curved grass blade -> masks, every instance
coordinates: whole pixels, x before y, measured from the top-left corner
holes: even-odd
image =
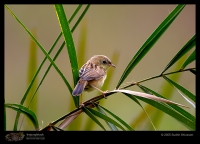
[[[180,122],[189,129],[191,130],[195,130],[195,126],[196,127],[194,122],[189,121],[189,120],[175,111],[171,109],[167,106],[166,105],[166,104],[158,102],[151,100],[146,99],[141,97],[136,97],[139,99],[153,106],[162,111],[171,116]]]
[[[20,104],[23,104],[29,92],[31,87],[32,87],[34,80],[35,82],[36,77],[38,74],[43,65],[47,58],[48,57],[45,57],[38,69],[32,80],[21,101]],[[60,34],[54,43],[52,47],[48,53],[49,54],[51,53],[56,44],[60,38],[62,34],[61,32]],[[73,14],[69,21],[70,24],[71,21],[77,13],[78,12],[82,5],[79,5]],[[19,118],[20,113],[17,113],[16,120],[15,118],[14,130],[17,130],[17,125]],[[20,21],[9,8],[5,5],[5,6],[17,20],[20,24],[22,24],[23,28],[24,27],[23,25]],[[72,31],[74,31],[76,27],[77,26],[81,19],[79,17],[79,19],[76,24],[72,29]],[[40,86],[38,86],[32,98],[32,100],[37,91],[39,87]],[[63,48],[60,48],[57,54],[58,55],[59,53],[62,49]],[[55,60],[57,58],[53,59]],[[64,48],[64,43],[63,46]],[[58,56],[55,56],[55,58],[56,57]],[[78,103],[77,106],[79,103],[78,101]],[[70,92],[70,89],[69,90]],[[72,92],[72,89],[71,90]]]
[[[165,78],[169,83],[173,85],[186,95],[195,102],[196,102],[196,96],[186,89],[180,85],[176,83],[170,79],[165,76],[162,77]]]
[[[97,106],[100,107],[110,114],[111,115],[121,123],[122,123],[128,130],[133,131],[135,130],[127,124],[127,123],[117,116],[111,112],[107,109],[100,105]]]
[[[196,75],[196,70],[190,69],[190,73],[191,72]]]
[[[56,12],[58,19],[58,20],[60,24],[61,29],[64,36],[64,38],[67,48],[70,61],[71,65],[72,73],[74,82],[74,86],[75,86],[78,80],[79,75],[78,68],[78,64],[77,59],[76,52],[72,36],[71,31],[69,26],[68,21],[66,16],[62,5],[60,4],[56,4],[54,5],[55,7]]]
[[[165,98],[161,98],[161,100],[158,96],[156,100],[155,97],[151,97],[155,100],[147,99],[148,98],[144,98],[149,96],[149,94],[146,95],[146,96],[142,94],[141,96],[140,93],[136,92],[138,93],[133,94],[133,91],[125,90],[115,90],[112,92],[117,92],[119,91],[131,94],[138,97],[135,97],[155,107],[171,116],[179,121],[189,129],[194,130],[196,126],[194,122],[188,119],[179,113],[177,112],[173,109],[170,107],[174,107],[170,105],[171,106],[164,104],[166,103],[159,103],[161,102],[167,102],[163,99]],[[171,104],[176,104],[178,103],[173,103],[175,102],[170,101]],[[178,104],[179,105],[182,106],[186,107],[186,106]],[[167,101],[169,102],[168,99]],[[142,96],[144,97],[141,97]],[[159,99],[159,102],[158,101]]]
[[[77,27],[80,22],[86,13],[90,6],[90,4],[88,4],[85,9],[82,13],[81,15],[75,24],[74,27]],[[72,30],[73,30],[73,29],[72,28]]]
[[[166,30],[174,20],[179,14],[185,6],[185,5],[180,4],[176,6],[176,7],[165,19],[151,35],[142,46],[135,55],[129,63],[122,75],[116,87],[117,90],[119,87],[123,82],[132,70],[146,54],[152,47],[161,36]]]
[[[176,105],[171,104],[167,104],[168,108],[173,109],[173,110],[178,112],[185,117],[190,121],[194,122],[193,123],[192,125],[196,125],[194,124],[196,120],[195,117],[180,107]],[[152,90],[142,85],[138,85],[142,90],[147,91],[150,93],[162,98],[164,98],[164,97]],[[167,108],[164,106],[163,108],[161,107],[163,109],[158,109],[161,110]],[[187,121],[184,122],[187,123]],[[171,116],[173,117],[172,114]],[[167,112],[167,109],[166,110]],[[169,114],[170,116],[170,113]]]
[[[33,83],[35,80],[38,74],[47,58],[48,57],[45,57],[39,67],[34,76],[23,97],[20,104],[23,104],[25,99],[26,99],[27,96],[31,87],[32,87]],[[53,64],[50,64],[43,77],[35,91],[31,99],[29,105],[28,103],[28,108],[32,101],[39,88],[43,81],[50,69],[52,65]],[[50,56],[50,54],[54,48],[58,41],[62,35],[62,32],[61,32],[54,43],[53,44],[48,53]],[[71,22],[82,6],[83,5],[79,5],[76,9],[75,12],[74,12],[69,20],[69,23],[71,23]],[[57,57],[62,50],[64,46],[65,42],[63,42],[63,43],[53,59],[53,61],[55,61]],[[75,103],[75,105],[78,105],[79,103],[79,101],[76,102],[74,99]],[[17,120],[19,118],[19,114],[21,113],[18,113],[16,117]],[[74,31],[76,27],[75,26],[72,28],[72,32]],[[23,121],[23,119],[21,123],[22,125]],[[71,94],[71,91],[70,92]]]
[[[152,115],[151,118],[151,120],[155,127],[157,127],[155,125],[154,118],[152,114],[155,110],[155,108],[150,105],[145,105],[144,108],[146,112],[146,113],[139,113],[139,115],[137,115],[137,117],[131,121],[129,125],[132,127],[134,127],[136,130],[137,127],[140,128],[140,125],[146,123],[145,125],[147,125],[146,129],[147,128],[148,130],[148,127],[150,131],[151,130],[150,127],[152,124],[151,125],[147,123],[146,122],[147,117],[146,119],[146,114],[147,113],[149,114],[147,115]]]
[[[140,105],[140,106],[144,111],[151,123],[154,129],[156,130],[156,129],[151,119],[146,111],[137,99],[131,95],[126,93],[124,93],[125,95],[129,97],[129,98],[133,100],[139,105]]]
[[[30,119],[34,126],[36,130],[39,130],[39,126],[37,117],[33,111],[29,109],[22,105],[18,104],[11,104],[8,103],[4,104],[5,107],[10,108],[16,111],[24,114],[25,115]]]
[[[87,6],[84,11],[78,19],[74,26],[73,27],[71,31],[73,33],[77,26],[80,22],[82,19],[88,8]],[[34,98],[34,96],[38,90],[44,79],[48,73],[52,65],[53,64],[50,64],[43,77],[42,78],[42,79],[39,84],[33,96]],[[65,45],[65,42],[63,42],[57,53],[55,55],[53,59],[53,61],[55,61]],[[76,14],[77,14],[80,9],[82,5],[79,5],[69,20],[69,23],[71,23],[71,22]],[[62,35],[62,31],[54,43],[52,47],[48,53],[49,55],[53,49]],[[78,97],[73,97],[74,102],[76,107],[78,107],[79,103],[79,101]],[[46,56],[45,58],[42,63],[41,62],[40,68],[41,70],[42,65],[43,65],[47,58]],[[72,93],[72,89],[68,90],[71,92],[69,93]]]
[[[112,131],[119,131],[116,126],[111,123],[107,121],[105,121]],[[106,116],[107,116],[105,112],[101,109],[102,108],[97,105],[95,105],[98,111],[102,114]]]
[[[67,44],[67,48],[71,65],[72,73],[73,74],[74,86],[75,86],[78,80],[79,75],[78,72],[78,64],[77,60],[76,51],[74,45],[73,39],[69,27],[66,16],[65,15],[64,10],[62,6],[63,5],[55,5],[56,10],[60,24],[61,24],[61,28],[64,35],[65,43]],[[72,33],[78,25],[89,8],[90,5],[87,5],[85,9],[77,21],[72,29]],[[79,97],[74,97],[72,96],[73,99],[76,107],[80,106],[79,105]],[[72,91],[69,92],[72,93]]]
[[[89,108],[83,107],[83,111],[95,122],[104,130],[106,131],[106,130],[103,126],[98,120],[97,117],[96,119],[94,115],[93,117],[93,114],[87,109]]]
[[[165,95],[164,99],[171,99],[171,96],[172,98],[174,91],[175,93],[175,89],[168,84],[167,82],[163,81],[161,85],[160,86],[161,91],[160,93],[161,97],[163,95]],[[151,117],[154,122],[155,126],[159,126],[162,122],[162,120],[164,117],[165,113],[164,113],[161,111],[157,109],[156,110],[155,109],[153,113],[152,111],[152,117]],[[186,59],[186,56],[185,55],[178,61],[177,62],[171,70],[171,71],[175,71],[179,70],[180,72],[180,68],[183,63]],[[175,81],[178,81],[179,80],[181,75],[180,74],[178,75],[171,73],[173,75],[169,75],[169,77]],[[152,94],[147,90],[145,88],[145,92]],[[153,109],[154,109],[151,105],[147,105]],[[140,87],[142,90],[144,89]],[[162,76],[161,74],[160,76]]]
[[[69,20],[69,25],[73,19],[76,15],[82,6],[82,4],[79,4],[78,6],[72,15]]]
[[[162,98],[149,94],[145,93],[139,92],[128,90],[115,90],[112,92],[119,92],[128,94],[133,95],[137,97],[142,97],[148,99],[149,99],[160,102],[166,103],[173,104],[184,107],[188,108],[190,107],[177,103],[176,103],[172,101]]]
[[[68,82],[62,73],[58,68],[57,66],[46,51],[42,46],[32,34],[25,26],[15,15],[6,5],[5,6],[8,10],[13,16],[20,24],[26,31],[31,37],[33,40],[39,47],[42,51],[52,64],[57,72],[58,72],[61,77],[67,86],[70,92],[71,90],[72,92],[72,89]],[[15,121],[14,128],[14,130],[17,130],[18,120],[17,118]]]
[[[192,48],[196,45],[196,33],[184,46],[175,56],[169,63],[161,73],[162,74],[168,69],[177,61],[185,54]]]
[[[183,69],[189,64],[195,60],[196,60],[196,51],[195,49],[192,53],[184,63],[181,68],[182,69]]]
[[[122,126],[112,119],[94,110],[90,108],[87,108],[91,113],[102,119],[111,123],[115,125],[121,129],[125,131],[125,130]]]
[[[194,95],[186,89],[180,85],[171,80],[165,76],[163,76],[164,79],[177,89],[177,90],[183,97],[186,101],[188,101],[195,109],[195,105],[189,100],[183,96],[180,92],[181,91],[182,92],[191,99],[195,102],[196,102],[196,96]]]
[[[77,55],[79,66],[79,67],[83,65],[85,62],[85,56],[87,47],[86,47],[87,31],[87,26],[86,21],[82,21],[82,24],[80,24],[80,32],[79,36],[80,34],[77,50]],[[73,123],[68,126],[68,130],[78,129],[81,128],[82,123],[83,119],[83,116],[85,115],[81,115],[80,114],[79,119],[76,120],[76,123]],[[80,22],[80,21],[83,17],[88,9],[90,5],[87,5],[79,18],[77,22],[77,23]],[[71,101],[69,105],[69,110],[73,110],[74,109],[74,105]],[[89,122],[90,120],[90,123],[94,123],[88,116],[87,118]],[[79,98],[73,96],[73,99],[75,99],[75,98],[79,100]],[[78,100],[78,104],[79,106],[79,102]],[[77,24],[74,25],[77,26]],[[87,125],[86,123],[85,125]]]

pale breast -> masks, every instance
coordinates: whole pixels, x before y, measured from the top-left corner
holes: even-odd
[[[101,88],[104,83],[105,80],[107,75],[104,75],[104,76],[97,80],[88,81],[88,83],[85,88],[85,91],[93,91],[94,89],[94,88],[90,86],[92,85],[98,88]]]

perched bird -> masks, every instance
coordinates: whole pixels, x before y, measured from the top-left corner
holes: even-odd
[[[84,90],[89,92],[95,89],[98,90],[104,94],[104,92],[99,89],[103,84],[105,79],[106,79],[106,72],[107,70],[110,66],[115,68],[115,66],[116,65],[112,64],[111,60],[107,57],[103,55],[95,55],[87,61],[81,68],[79,71],[79,80],[76,85],[72,93],[73,96],[77,96],[81,95]]]

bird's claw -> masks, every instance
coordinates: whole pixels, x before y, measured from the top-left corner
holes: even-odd
[[[79,106],[79,108],[81,108],[85,106],[82,102]]]
[[[103,95],[106,100],[108,98],[104,95],[108,93],[108,90],[104,91],[106,92],[102,92],[102,96]]]

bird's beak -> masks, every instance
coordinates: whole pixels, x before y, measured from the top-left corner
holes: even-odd
[[[115,68],[117,67],[113,64],[110,64],[110,66],[114,67]]]

